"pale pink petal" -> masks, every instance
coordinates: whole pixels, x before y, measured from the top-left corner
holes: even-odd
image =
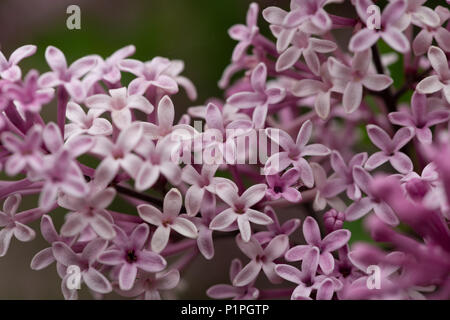
[[[230,226],[237,218],[237,216],[233,209],[229,208],[218,214],[211,222],[209,226],[210,229],[215,230],[222,230]]]
[[[189,238],[197,238],[198,234],[198,231],[195,225],[190,221],[184,218],[179,218],[175,219],[171,225],[171,228],[182,235]]]
[[[257,278],[258,275],[261,270],[262,266],[261,263],[259,263],[254,260],[252,260],[237,274],[233,281],[233,285],[238,287],[247,285]]]
[[[301,56],[302,52],[302,50],[294,46],[291,46],[278,57],[276,64],[276,71],[278,72],[286,70],[290,68],[298,61]]]
[[[121,268],[119,274],[119,285],[120,289],[125,290],[129,290],[132,288],[136,278],[137,272],[137,265],[133,264],[124,263]]]
[[[249,241],[251,237],[251,227],[249,221],[247,217],[242,215],[238,215],[237,220],[238,227],[242,238],[245,241]]]
[[[387,133],[382,129],[379,127],[375,125],[370,124],[366,126],[367,132],[371,141],[380,149],[386,152],[390,152],[392,148],[392,143],[391,139]]]
[[[257,203],[264,197],[267,186],[264,184],[258,184],[252,186],[245,191],[240,198],[244,203],[245,203],[246,207],[251,207]]]
[[[436,92],[442,89],[444,86],[440,81],[438,76],[437,75],[433,75],[426,78],[422,80],[417,84],[416,89],[419,93],[426,94],[431,94]]]
[[[168,129],[172,128],[172,127],[174,120],[174,106],[169,96],[164,96],[161,100],[158,105],[158,124],[161,128]]]
[[[83,273],[83,279],[88,287],[96,292],[101,293],[99,294],[104,294],[108,293],[112,291],[112,287],[109,281],[105,276],[95,269],[91,267],[87,270],[89,271]]]
[[[195,216],[198,212],[201,206],[205,189],[199,187],[195,185],[192,185],[188,190],[186,193],[185,200],[185,204],[188,216]]]
[[[424,29],[422,29],[417,35],[413,42],[413,50],[415,55],[417,56],[422,55],[427,52],[428,48],[431,46],[433,39],[433,35],[428,30]]]
[[[25,45],[18,48],[11,54],[9,58],[9,62],[13,64],[17,64],[23,59],[32,55],[36,52],[37,48],[35,45]]]
[[[358,109],[360,105],[362,100],[363,90],[362,84],[359,82],[355,82],[353,81],[348,83],[345,89],[343,96],[343,105],[344,109],[347,113],[351,113]]]
[[[381,91],[389,87],[393,82],[393,81],[389,76],[377,74],[370,74],[365,77],[362,81],[363,85],[367,88],[374,91]]]
[[[157,253],[161,252],[167,245],[169,239],[170,233],[170,227],[165,227],[167,226],[160,225],[153,234],[151,241],[151,250]]]
[[[273,223],[273,221],[270,217],[263,213],[252,209],[248,209],[246,214],[248,218],[248,220],[252,222],[253,223],[263,225],[268,225]]]
[[[303,224],[303,234],[305,239],[308,244],[316,246],[320,246],[321,242],[321,239],[320,230],[316,220],[311,217],[308,216],[305,220]]]
[[[52,46],[48,46],[45,52],[45,57],[51,69],[55,71],[65,71],[67,68],[67,63],[64,55],[61,50],[57,48]]]
[[[355,202],[347,208],[346,213],[346,220],[351,221],[357,220],[358,219],[365,215],[371,210],[372,210],[374,206],[372,202],[369,198],[363,198]]]
[[[389,160],[389,156],[383,151],[382,151],[374,153],[370,156],[364,166],[364,168],[370,171],[380,166]]]
[[[351,39],[349,45],[349,49],[354,52],[359,52],[368,49],[379,40],[379,35],[375,30],[371,30],[367,28],[364,28],[355,34]]]
[[[391,156],[389,160],[391,164],[398,172],[406,174],[407,173],[411,172],[413,169],[413,165],[409,157],[405,154],[401,152],[395,152],[393,156]]]

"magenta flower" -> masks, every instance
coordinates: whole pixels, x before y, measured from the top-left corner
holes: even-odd
[[[346,193],[348,197],[352,200],[358,200],[361,196],[361,192],[358,186],[355,182],[353,178],[353,168],[356,166],[363,166],[366,161],[368,156],[365,152],[354,155],[351,160],[347,164],[344,160],[339,152],[335,150],[331,153],[330,162],[333,169],[340,179],[342,184],[346,186]]]
[[[217,299],[222,299],[233,298],[233,300],[255,300],[259,298],[260,293],[258,289],[254,287],[253,283],[247,284],[249,285],[239,287],[225,284],[221,284],[215,285],[211,287],[207,290],[207,295],[212,298]],[[242,270],[242,264],[239,259],[235,259],[231,262],[230,271],[230,279],[232,283],[239,272],[240,273]]]
[[[367,196],[356,201],[348,207],[345,213],[346,217],[346,220],[351,221],[357,220],[368,213],[373,209],[376,215],[385,222],[390,225],[396,225],[400,222],[392,209],[383,201],[376,196],[369,188],[369,187],[373,180],[369,173],[360,166],[355,166],[353,169],[353,178],[359,187]]]
[[[269,187],[266,192],[267,196],[272,200],[276,200],[282,197],[287,200],[291,202],[298,202],[302,199],[301,194],[296,188],[291,186],[297,184],[300,176],[300,174],[298,170],[294,168],[287,170],[281,177],[277,174],[273,175],[267,175],[266,178],[268,186]]]
[[[172,64],[168,58],[156,57],[149,61],[144,63],[134,59],[127,59],[123,60],[119,63],[120,69],[132,73],[138,77],[130,82],[128,89],[130,95],[141,95],[145,93],[149,87],[153,87],[158,88],[168,94],[173,94],[178,92],[178,86],[176,81],[170,76],[163,73]]]
[[[442,90],[443,95],[449,104],[450,102],[450,71],[447,58],[444,52],[439,47],[431,46],[428,51],[428,58],[431,64],[437,75],[433,75],[426,78],[420,81],[417,85],[416,89],[419,93],[426,94],[431,94]]]
[[[253,92],[241,92],[233,95],[227,99],[227,103],[244,109],[251,108],[255,108],[253,117],[255,125],[258,128],[262,127],[265,121],[268,105],[278,103],[285,98],[285,89],[275,87],[271,88],[266,88],[267,70],[266,64],[260,63],[253,70],[250,77]],[[254,118],[256,114],[258,118]]]
[[[39,113],[42,106],[48,103],[53,99],[54,93],[54,89],[50,88],[44,88],[42,89],[38,87],[38,79],[39,75],[36,70],[30,70],[21,84],[16,83],[12,83],[5,85],[3,89],[5,93],[10,97],[23,112]]]
[[[331,300],[335,290],[340,289],[341,285],[339,280],[321,275],[316,275],[318,264],[319,266],[319,249],[316,247],[311,247],[305,253],[302,262],[301,271],[291,265],[283,264],[278,264],[275,268],[275,272],[282,278],[293,283],[297,284],[297,286],[292,293],[291,299],[296,300],[311,300],[310,295],[313,290],[317,290],[316,297],[317,300]]]
[[[43,165],[43,154],[40,148],[42,137],[41,139],[42,128],[35,124],[27,133],[23,140],[10,132],[5,132],[1,135],[1,139],[3,147],[10,151],[11,155],[7,160],[4,168],[6,173],[11,176],[16,175],[24,169],[29,169],[39,171]]]
[[[344,90],[342,103],[345,111],[351,113],[358,109],[362,101],[363,93],[363,86],[374,91],[381,91],[390,86],[394,81],[388,76],[369,72],[372,55],[370,50],[364,50],[356,53],[352,59],[352,63],[350,68],[343,64],[339,61],[332,57],[329,59],[329,69],[332,76],[341,79],[347,83]]]
[[[109,90],[110,95],[100,94],[91,96],[86,99],[86,104],[89,108],[98,109],[109,112],[111,115],[112,120],[115,126],[122,130],[127,128],[132,122],[132,113],[131,109],[136,109],[145,113],[145,114],[149,114],[153,112],[154,107],[146,98],[138,94],[130,95],[130,90],[124,87],[121,88]]]
[[[198,231],[195,225],[187,219],[179,216],[182,205],[182,197],[178,189],[173,188],[165,195],[163,206],[163,212],[151,205],[144,204],[137,207],[140,217],[145,221],[158,227],[152,237],[151,244],[152,251],[161,252],[167,245],[170,236],[171,230],[173,230],[186,237],[195,239],[198,235]]]
[[[58,205],[71,211],[67,216],[64,224],[61,229],[61,235],[67,237],[72,237],[78,235],[87,227],[91,227],[98,236],[107,240],[114,238],[116,234],[113,228],[113,219],[106,209],[112,202],[116,194],[115,189],[111,188],[103,189],[97,187],[91,181],[90,186],[90,191],[86,197],[80,198],[73,197],[63,194],[58,197]]]
[[[246,25],[241,24],[235,25],[228,30],[228,33],[232,39],[239,41],[239,42],[234,49],[232,55],[232,61],[238,61],[246,51],[249,46],[251,45],[254,38],[259,33],[259,29],[257,25],[258,7],[258,3],[251,3],[247,12],[246,21]]]
[[[265,174],[274,174],[283,170],[292,164],[299,170],[301,179],[308,188],[312,187],[314,183],[313,173],[310,164],[303,158],[306,156],[324,156],[329,154],[330,150],[325,146],[321,144],[307,144],[311,137],[312,133],[312,124],[309,120],[304,122],[299,131],[295,143],[290,135],[282,130],[278,130],[271,128],[266,129],[266,133],[270,139],[281,146],[285,150],[271,156],[267,161],[265,165]]]
[[[350,231],[342,229],[331,232],[322,239],[320,233],[319,227],[316,221],[311,217],[307,217],[303,224],[303,235],[308,245],[298,245],[288,250],[285,255],[286,261],[298,261],[303,260],[310,250],[312,248],[317,248],[320,254],[318,263],[321,269],[324,274],[329,274],[333,271],[335,263],[334,258],[331,252],[335,251],[346,245],[349,240],[351,235]]]
[[[273,220],[265,214],[250,208],[253,206],[264,198],[267,188],[265,184],[260,184],[254,185],[249,188],[239,197],[237,190],[228,184],[224,183],[216,185],[216,194],[230,207],[220,213],[211,221],[210,228],[213,230],[224,230],[236,221],[243,240],[247,242],[250,240],[251,234],[251,229],[250,222],[262,225],[267,225],[273,223]]]
[[[66,117],[72,122],[65,125],[64,136],[65,134],[65,139],[78,135],[87,133],[89,135],[102,135],[107,136],[112,134],[113,128],[110,122],[106,119],[98,117],[105,111],[101,109],[89,109],[87,113],[85,113],[81,106],[72,101],[67,104],[67,108]]]
[[[416,136],[421,143],[428,144],[432,143],[432,134],[430,127],[449,120],[450,113],[446,110],[435,110],[427,113],[427,100],[425,95],[415,92],[412,97],[411,102],[411,111],[407,110],[406,109],[398,112],[393,112],[388,115],[390,121],[394,124],[409,127],[413,129]]]
[[[405,0],[398,0],[389,3],[385,8],[381,14],[380,29],[366,27],[356,33],[351,39],[349,45],[349,50],[356,52],[367,50],[381,38],[390,46],[395,50],[404,53],[408,52],[410,49],[410,45],[406,36],[397,28],[396,24],[403,15],[407,7]],[[370,0],[355,0],[357,12],[360,18],[364,22],[369,21],[369,11],[366,9],[374,3]]]
[[[414,137],[414,130],[410,128],[402,128],[396,132],[392,140],[389,136],[383,129],[375,125],[367,125],[367,132],[372,143],[376,145],[381,151],[375,153],[370,156],[365,163],[364,168],[370,171],[380,166],[386,162],[389,161],[393,168],[401,173],[407,173],[413,170],[413,164],[407,155],[399,151],[402,148]]]
[[[22,199],[20,194],[15,194],[10,196],[4,201],[3,206],[3,211],[0,211],[0,226],[3,227],[0,231],[0,257],[4,256],[8,250],[13,234],[19,241],[32,241],[35,237],[35,232],[29,227],[21,222],[21,220],[16,214],[18,208],[20,204]]]
[[[35,45],[25,45],[17,48],[10,56],[8,60],[0,50],[0,74],[1,78],[9,81],[14,82],[20,80],[22,75],[21,69],[19,68],[18,63],[25,58],[31,56],[36,52],[37,48]]]
[[[138,270],[154,273],[162,271],[166,267],[167,263],[159,254],[143,249],[149,234],[149,229],[147,224],[139,224],[128,237],[123,230],[117,227],[114,227],[117,234],[113,241],[114,244],[112,248],[109,248],[98,257],[98,261],[107,265],[116,266],[119,270],[118,281],[119,279],[119,286],[121,290],[130,290],[135,282]]]
[[[264,249],[261,246],[257,240],[253,238],[246,242],[242,240],[241,236],[239,234],[236,239],[237,245],[244,254],[252,260],[234,277],[233,284],[234,286],[241,287],[250,284],[256,279],[260,272],[262,270],[270,281],[273,283],[278,283],[282,281],[275,272],[275,265],[274,261],[283,255],[289,247],[289,241],[287,235],[278,235],[271,240]]]
[[[46,88],[48,87],[63,86],[74,100],[77,102],[82,102],[86,97],[86,89],[79,79],[95,67],[97,63],[97,56],[87,56],[77,60],[68,67],[66,59],[62,51],[55,47],[51,46],[46,48],[45,57],[52,71],[42,74],[38,82],[39,86]]]
[[[86,246],[81,253],[75,253],[65,242],[54,242],[52,245],[52,249],[56,260],[64,267],[77,266],[81,269],[81,279],[90,289],[101,294],[105,294],[112,291],[112,287],[108,279],[101,273],[97,270],[96,265],[98,257],[107,248],[107,241],[101,239],[97,239],[90,242]],[[69,289],[67,286],[68,279],[72,273],[67,273],[65,277],[63,278],[61,287],[65,298],[67,299],[71,299],[75,298],[77,294],[76,289]]]

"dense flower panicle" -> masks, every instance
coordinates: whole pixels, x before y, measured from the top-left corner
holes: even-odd
[[[204,275],[209,287],[205,295],[217,299],[450,299],[450,121],[450,43],[449,10],[441,5],[431,9],[425,1],[389,0],[378,18],[370,15],[374,8],[372,0],[352,0],[352,18],[331,14],[329,3],[338,5],[344,1],[292,0],[287,10],[273,6],[261,11],[275,39],[266,38],[258,25],[259,5],[251,3],[244,23],[229,28],[229,36],[238,42],[219,83],[225,94],[190,107],[185,115],[177,115],[173,97],[181,86],[190,100],[197,100],[196,86],[182,74],[185,62],[157,56],[145,62],[131,58],[137,48],[132,45],[121,48],[107,58],[89,54],[68,65],[64,52],[50,45],[44,56],[51,70],[42,74],[34,69],[22,73],[19,61],[34,54],[37,48],[28,44],[13,51],[8,59],[0,51],[0,198],[4,206],[0,214],[0,257],[6,255],[13,241],[32,241],[36,235],[31,223],[40,221],[40,233],[49,244],[32,257],[30,267],[39,271],[55,263],[64,299],[76,299],[79,293],[70,283],[70,275],[79,271],[81,285],[88,288],[96,299],[113,292],[127,298],[148,299],[175,298],[195,285],[185,272],[194,259],[206,259],[215,272]],[[230,284],[217,284],[215,277],[225,263],[217,241],[227,241],[230,260]],[[52,101],[56,101],[56,123],[42,118],[41,111],[50,111]],[[65,212],[60,228],[53,223],[56,208]],[[377,45],[381,38],[392,49],[381,56]],[[365,230],[375,243],[364,243],[355,237]],[[379,288],[371,288],[374,269],[379,270]],[[334,39],[334,29],[348,29],[351,34]],[[31,209],[19,211],[22,198]],[[394,66],[402,68],[404,79],[400,79]],[[126,84],[124,71],[135,77]]]

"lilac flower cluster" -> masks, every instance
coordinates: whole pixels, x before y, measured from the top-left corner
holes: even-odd
[[[182,88],[192,101],[198,96],[192,81],[181,75],[184,62],[160,57],[144,62],[130,58],[136,50],[131,44],[105,59],[96,55],[85,56],[69,65],[62,51],[50,45],[44,54],[51,71],[41,74],[33,69],[23,76],[18,63],[36,52],[35,45],[21,46],[7,58],[0,53],[0,193],[4,208],[0,213],[0,256],[6,255],[13,237],[20,241],[31,241],[40,232],[49,245],[31,259],[31,268],[38,271],[56,263],[64,299],[77,299],[77,290],[67,283],[74,265],[79,268],[82,285],[88,287],[96,299],[113,291],[124,297],[154,299],[178,297],[185,269],[195,259],[215,260],[215,240],[229,238],[236,256],[246,256],[245,261],[234,259],[230,267],[230,284],[212,283],[206,293],[210,298],[257,299],[280,298],[303,299],[450,299],[450,65],[450,11],[441,5],[433,9],[425,6],[426,0],[390,0],[381,13],[379,29],[369,25],[371,0],[352,0],[353,18],[328,13],[327,5],[343,0],[292,0],[288,10],[268,6],[261,15],[269,23],[274,42],[259,32],[259,6],[251,3],[245,25],[234,25],[228,32],[238,43],[218,85],[224,90],[224,97],[211,99],[202,106],[190,107],[177,123],[172,98]],[[374,243],[351,242],[352,221],[361,219]],[[389,65],[402,58],[405,83],[396,87],[389,71]],[[186,156],[201,153],[225,161],[185,163]],[[42,119],[40,112],[56,101],[56,123]],[[58,207],[67,212],[58,233],[52,219]],[[255,144],[244,139],[244,150],[237,141],[255,131],[265,133]],[[255,163],[244,162],[264,147],[269,154]],[[125,201],[134,208],[122,213],[114,210],[117,201]],[[380,38],[394,51],[388,55],[379,55]],[[28,198],[35,208],[19,211],[22,198]],[[121,81],[124,72],[136,76],[127,86]],[[287,219],[286,208],[297,211],[297,218]],[[203,130],[194,125],[194,118],[205,123]],[[335,37],[342,28],[353,35]],[[40,231],[28,225],[40,220]],[[375,278],[376,289],[368,284]],[[188,278],[183,285],[189,290]]]

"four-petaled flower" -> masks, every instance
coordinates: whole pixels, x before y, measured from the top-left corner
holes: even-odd
[[[392,139],[389,136],[383,129],[375,125],[367,125],[367,132],[372,143],[376,145],[381,151],[375,153],[370,156],[365,163],[364,168],[370,171],[389,161],[392,166],[400,173],[407,173],[413,170],[413,165],[409,157],[405,153],[398,151],[402,148],[414,137],[414,130],[408,127],[404,127],[397,131]]]
[[[254,38],[258,34],[259,30],[257,25],[258,7],[258,3],[251,3],[247,12],[246,21],[246,25],[241,24],[235,25],[228,30],[228,33],[232,39],[239,41],[239,42],[234,49],[232,55],[232,61],[238,61],[242,56],[251,44]]]
[[[269,128],[265,130],[270,139],[281,146],[285,150],[271,156],[267,161],[265,165],[265,173],[270,175],[280,172],[292,164],[299,170],[301,179],[308,188],[312,187],[314,183],[313,173],[310,164],[303,158],[306,156],[324,156],[329,154],[330,150],[325,146],[321,144],[307,144],[311,137],[312,133],[312,124],[310,120],[306,120],[301,127],[299,131],[295,142],[288,133],[280,129]]]
[[[349,45],[349,49],[354,52],[364,51],[368,49],[373,45],[381,38],[390,46],[395,50],[406,54],[410,49],[410,45],[408,39],[396,25],[405,12],[407,6],[405,0],[399,0],[397,1],[391,2],[386,6],[381,15],[379,29],[375,26],[370,27],[368,26],[357,32],[351,39]],[[370,18],[370,12],[369,7],[374,5],[371,0],[356,0],[355,3],[358,14],[362,21],[367,22],[374,22]]]
[[[120,290],[130,290],[135,282],[137,274],[139,269],[144,271],[153,273],[162,271],[166,267],[167,263],[165,259],[158,254],[144,248],[149,234],[149,228],[147,224],[142,223],[135,228],[129,236],[120,228],[114,226],[117,235],[113,240],[114,245],[110,248],[106,249],[98,258],[99,262],[119,268],[118,278]]]
[[[97,63],[97,56],[92,55],[90,56],[86,56],[75,61],[68,68],[66,59],[62,51],[55,47],[50,46],[46,48],[45,57],[52,71],[42,74],[38,82],[39,86],[46,88],[47,87],[63,86],[74,100],[77,102],[82,102],[86,97],[87,92],[85,87],[79,79],[95,67]]]
[[[347,222],[348,221],[353,221],[358,219],[370,212],[373,209],[376,215],[382,220],[388,224],[392,225],[396,225],[400,222],[397,217],[389,205],[372,193],[369,187],[373,180],[370,174],[360,166],[355,166],[353,169],[353,176],[354,180],[359,187],[367,196],[359,199],[349,206],[345,212]]]
[[[81,106],[71,100],[67,105],[66,117],[72,122],[65,125],[64,138],[67,139],[77,135],[86,133],[89,135],[103,135],[108,136],[112,134],[113,128],[111,124],[107,119],[98,117],[104,112],[104,110],[95,108],[89,109],[87,113],[85,113]]]
[[[272,200],[276,200],[282,197],[290,202],[294,203],[298,202],[302,199],[301,194],[296,188],[291,186],[297,184],[300,176],[300,174],[298,170],[294,168],[288,170],[280,176],[278,174],[272,175],[267,175],[266,178],[268,186],[269,187],[266,192],[267,196]]]
[[[6,58],[0,50],[0,77],[6,80],[13,82],[20,80],[22,74],[21,70],[17,64],[23,59],[32,55],[37,51],[37,47],[33,45],[25,45],[18,48],[10,55],[9,59]]]
[[[0,232],[0,257],[5,255],[9,247],[11,239],[13,235],[20,241],[30,241],[35,238],[35,232],[29,227],[21,222],[20,218],[16,214],[18,208],[22,199],[20,194],[15,194],[8,197],[4,202],[3,207],[3,211],[0,211],[0,226],[4,228]]]
[[[389,87],[394,81],[388,76],[369,72],[372,55],[370,50],[365,50],[355,53],[350,67],[346,66],[336,59],[331,57],[329,61],[329,66],[330,74],[335,77],[341,79],[347,83],[344,90],[343,97],[343,107],[346,112],[351,113],[358,109],[362,101],[363,93],[363,86],[374,91],[381,91]]]
[[[210,227],[213,230],[224,230],[237,220],[238,227],[240,231],[242,238],[246,242],[250,240],[251,234],[251,229],[250,222],[257,224],[266,225],[273,223],[273,220],[265,214],[250,208],[259,202],[264,198],[267,188],[265,184],[260,184],[254,185],[249,188],[240,196],[238,195],[238,191],[229,184],[221,183],[216,186],[216,194],[231,207],[218,214],[211,222]]]
[[[144,97],[138,94],[130,94],[130,90],[124,87],[121,88],[109,90],[110,95],[100,94],[91,96],[86,99],[86,104],[89,108],[98,109],[105,111],[110,112],[112,120],[115,126],[122,130],[131,125],[133,116],[131,109],[136,109],[148,114],[152,113],[154,109],[153,105]]]
[[[145,221],[158,227],[152,236],[151,245],[152,250],[156,252],[161,252],[167,245],[169,238],[172,229],[178,233],[186,237],[195,239],[198,235],[198,231],[194,223],[179,215],[182,205],[182,197],[178,189],[173,188],[165,195],[163,206],[163,212],[151,205],[144,204],[137,207],[140,217]]]
[[[222,299],[233,298],[233,300],[255,300],[259,298],[260,292],[257,288],[254,287],[254,281],[249,284],[244,286],[239,287],[226,284],[221,284],[215,285],[211,287],[207,290],[207,295],[212,298],[217,299]],[[231,263],[229,275],[232,283],[236,276],[242,269],[242,262],[238,259],[234,259]]]
[[[252,260],[234,277],[233,286],[241,287],[252,283],[257,277],[262,269],[269,280],[273,283],[279,283],[281,280],[275,272],[275,265],[274,261],[283,255],[289,247],[289,238],[285,235],[279,235],[273,238],[263,249],[260,243],[255,238],[251,238],[248,242],[243,241],[239,234],[236,239],[237,245],[244,254]]]
[[[331,300],[333,293],[342,287],[342,283],[334,277],[328,277],[324,275],[316,275],[320,257],[319,250],[317,247],[311,247],[304,254],[301,267],[301,271],[291,265],[283,264],[278,264],[275,268],[275,272],[282,278],[293,283],[297,284],[297,286],[292,293],[291,299],[296,300],[311,300],[310,297],[312,290],[317,290],[316,297],[317,300]]]
[[[388,115],[390,121],[394,124],[413,128],[416,136],[419,141],[424,144],[430,144],[432,141],[432,134],[430,127],[449,120],[450,113],[446,110],[434,110],[427,113],[427,100],[425,95],[415,92],[412,97],[411,102],[411,111],[405,109],[397,112],[393,112]]]
[[[252,71],[250,79],[253,92],[240,92],[231,96],[227,99],[227,103],[244,109],[255,108],[253,112],[253,120],[256,128],[260,128],[264,125],[269,104],[276,104],[285,98],[285,89],[276,87],[266,88],[267,68],[264,63],[260,63]]]
[[[285,257],[287,261],[298,261],[302,260],[311,248],[317,248],[320,253],[319,260],[319,266],[324,274],[329,274],[334,270],[335,262],[332,252],[337,250],[346,245],[350,238],[351,234],[349,230],[340,229],[327,234],[322,240],[319,227],[315,219],[311,217],[307,217],[303,224],[303,235],[307,243],[306,245],[298,245],[293,247],[286,252]]]
[[[95,239],[87,244],[84,248],[81,253],[75,253],[66,243],[57,241],[52,244],[52,249],[55,259],[63,266],[66,273],[62,280],[61,288],[65,298],[68,299],[75,299],[77,296],[77,290],[73,288],[69,288],[67,284],[70,280],[72,273],[68,268],[75,266],[79,267],[81,274],[80,273],[81,278],[89,288],[101,294],[105,294],[112,291],[112,286],[108,279],[98,270],[97,261],[98,257],[107,247],[107,241],[102,239]]]

